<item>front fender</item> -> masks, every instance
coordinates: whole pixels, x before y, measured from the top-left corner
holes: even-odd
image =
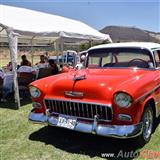
[[[140,117],[142,117],[142,115],[147,103],[151,100],[153,100],[155,102],[154,96],[152,95],[149,96],[143,100],[139,101],[142,103],[140,111]],[[152,111],[155,111],[155,117],[157,115],[158,111],[156,107],[155,106],[155,105],[151,107],[154,107],[153,109],[155,109]],[[141,119],[140,118],[140,120],[141,120]]]

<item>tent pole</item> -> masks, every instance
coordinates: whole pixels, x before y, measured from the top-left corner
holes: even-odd
[[[64,38],[60,37],[60,50],[63,54],[64,48],[64,44],[63,39]]]
[[[20,106],[20,102],[19,89],[18,85],[17,72],[16,70],[17,66],[17,52],[18,38],[18,34],[14,33],[12,29],[10,28],[6,28],[6,30],[8,37],[9,46],[11,59],[12,65],[13,74],[14,78],[14,89],[15,103],[17,103],[17,107],[19,110]]]
[[[33,50],[33,40],[36,36],[36,35],[32,37],[30,42],[31,46],[31,51],[30,49],[31,57],[31,61],[33,67],[33,57],[34,59]]]
[[[60,51],[63,58],[64,54],[63,56],[64,47],[64,44],[63,37],[60,36],[59,40],[60,46]],[[66,63],[66,60],[63,60],[63,64]],[[67,57],[66,56],[66,58],[67,58]]]
[[[89,46],[92,47],[93,45],[93,40],[89,40]]]
[[[58,64],[59,62],[59,52],[58,54],[59,48],[59,39],[57,39],[54,43],[55,51],[57,58]]]

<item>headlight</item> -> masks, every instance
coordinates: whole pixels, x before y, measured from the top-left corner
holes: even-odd
[[[128,93],[118,92],[120,93],[115,94],[114,99],[114,101],[119,107],[126,108],[130,107],[131,103],[132,103],[132,99],[130,95],[126,94]]]
[[[31,86],[30,89],[30,93],[33,98],[37,98],[40,97],[41,93],[39,89],[35,87]]]

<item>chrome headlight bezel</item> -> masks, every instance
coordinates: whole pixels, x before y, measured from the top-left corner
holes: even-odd
[[[30,86],[29,89],[30,93],[33,98],[37,98],[40,97],[41,93],[41,92],[38,88],[34,86]]]
[[[131,106],[132,102],[132,97],[128,94],[124,92],[117,92],[114,96],[114,102],[118,107],[123,108],[129,108]]]

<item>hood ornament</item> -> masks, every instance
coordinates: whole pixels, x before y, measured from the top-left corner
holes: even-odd
[[[73,91],[74,89],[74,87],[77,81],[86,79],[86,75],[75,76],[77,75],[75,74],[73,78],[74,83],[73,86],[72,91],[66,91],[65,90],[64,95],[68,97],[80,98],[84,97],[84,93],[83,92],[79,92]]]
[[[73,81],[77,81],[86,79],[86,75],[84,75],[78,76],[74,75]]]

